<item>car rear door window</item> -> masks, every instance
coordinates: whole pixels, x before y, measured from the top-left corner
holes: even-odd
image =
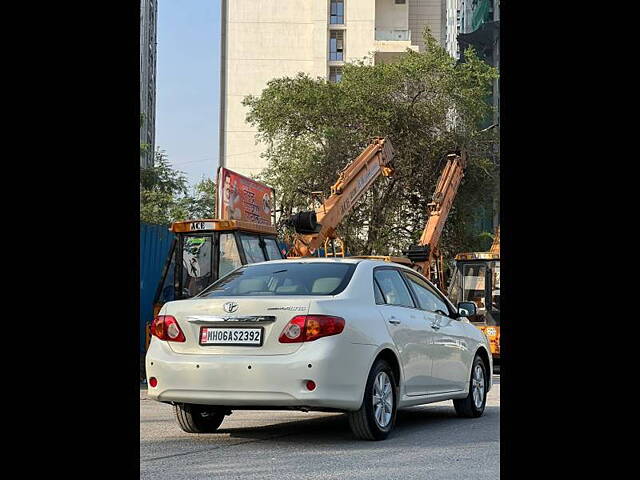
[[[404,272],[402,273],[408,281],[415,294],[422,309],[425,310],[442,314],[450,317],[449,307],[446,304],[433,290],[425,281],[416,275]]]
[[[374,278],[373,285],[374,283],[374,292],[375,300],[376,304],[385,304],[385,300],[381,290]]]
[[[385,304],[408,307],[415,307],[412,297],[405,283],[397,270],[385,268],[386,269],[378,269],[374,271],[374,277],[380,288]]]

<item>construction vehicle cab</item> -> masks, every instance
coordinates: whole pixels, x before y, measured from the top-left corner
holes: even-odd
[[[163,304],[170,301],[190,298],[201,292],[204,288],[241,265],[284,258],[277,241],[275,227],[268,225],[263,225],[237,220],[204,219],[178,222],[173,223],[170,229],[175,234],[154,300],[154,317]]]
[[[455,304],[465,301],[475,302],[477,308],[476,315],[470,316],[469,320],[477,327],[481,329],[489,339],[491,352],[494,359],[500,359],[500,254],[495,252],[474,252],[472,253],[463,253],[456,255],[454,268],[448,290],[448,297]]]

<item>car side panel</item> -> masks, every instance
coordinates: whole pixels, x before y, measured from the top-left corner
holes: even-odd
[[[468,336],[467,325],[442,315],[436,315],[436,324],[440,327],[436,332],[433,348],[434,356],[433,375],[438,392],[464,390],[468,383],[470,368],[477,346],[476,341]]]
[[[404,372],[404,382],[401,389],[403,394],[412,395],[420,395],[432,392],[432,365],[431,350],[433,339],[433,334],[424,318],[423,312],[417,309],[388,305],[382,305],[378,307],[381,313],[386,319],[386,325],[399,353],[399,359]]]

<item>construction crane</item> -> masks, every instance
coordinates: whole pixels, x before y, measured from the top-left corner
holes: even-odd
[[[428,219],[418,244],[410,247],[405,253],[410,260],[414,262],[415,268],[436,284],[441,291],[445,291],[444,265],[443,258],[438,246],[442,231],[455,198],[467,164],[467,157],[466,152],[452,153],[448,155],[445,167],[440,177],[431,203],[428,204]]]
[[[393,158],[394,152],[391,141],[387,138],[375,137],[360,155],[342,170],[337,181],[331,188],[331,193],[321,206],[313,211],[304,211],[296,214],[286,221],[288,225],[294,227],[296,233],[292,247],[286,256],[290,258],[310,256],[317,252],[319,247],[324,246],[326,250],[331,242],[333,249],[333,255],[337,255],[334,242],[337,238],[336,229],[341,222],[357,202],[381,174],[386,177],[393,175],[394,171],[390,164]],[[344,245],[342,245],[340,254],[344,257]],[[311,192],[316,195],[321,192]]]

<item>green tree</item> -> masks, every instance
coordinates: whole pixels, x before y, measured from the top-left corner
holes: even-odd
[[[215,217],[215,199],[216,185],[213,179],[203,177],[194,187],[190,195],[182,197],[181,204],[188,218],[194,219],[211,218]]]
[[[425,35],[425,52],[418,53],[409,50],[393,63],[375,64],[362,61],[344,67],[342,80],[336,84],[302,74],[271,80],[259,96],[247,96],[242,103],[248,107],[247,121],[258,129],[258,138],[268,146],[264,155],[269,164],[259,178],[277,190],[279,207],[282,211],[279,228],[286,234],[282,221],[291,214],[311,207],[311,191],[328,191],[342,169],[363,150],[373,136],[390,137],[395,149],[394,167],[397,173],[388,179],[379,179],[339,227],[338,232],[353,254],[397,254],[418,240],[427,219],[427,208],[449,152],[458,149],[468,150],[470,162],[444,231],[440,246],[448,257],[460,251],[488,248],[487,239],[478,228],[478,217],[484,208],[491,212],[493,196],[497,194],[499,168],[490,145],[497,140],[494,130],[479,132],[479,125],[492,109],[485,101],[498,71],[479,59],[473,50],[467,50],[465,63],[457,64],[426,30]]]
[[[213,217],[215,209],[215,182],[211,179],[204,178],[190,191],[184,173],[173,169],[170,164],[165,152],[158,149],[155,153],[154,166],[147,168],[141,169],[140,180],[140,220],[144,222],[167,225],[175,221]]]

